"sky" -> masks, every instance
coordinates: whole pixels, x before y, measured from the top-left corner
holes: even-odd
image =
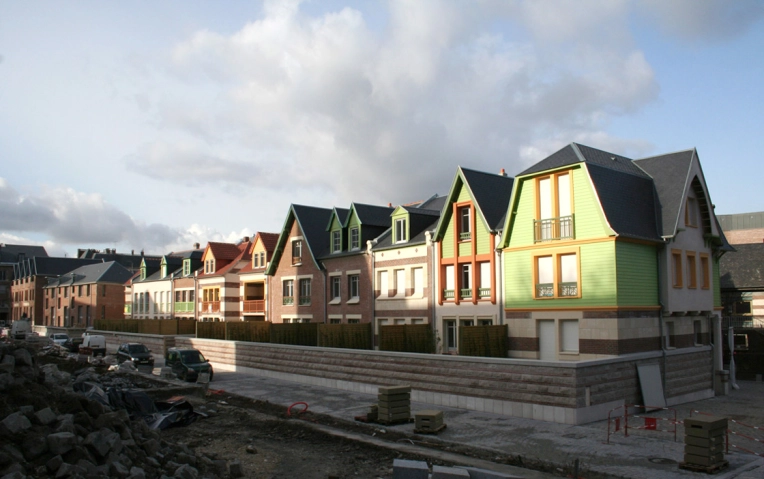
[[[757,0],[591,0],[243,1],[137,0],[132,2],[0,0],[0,243],[44,245],[50,256],[73,256],[80,247],[165,254],[213,241],[234,242],[258,232],[281,232],[290,204],[348,208],[353,203],[396,205],[447,194],[458,166],[513,176],[573,141],[636,159],[696,147],[717,215],[764,211],[761,154],[764,149],[764,2]]]

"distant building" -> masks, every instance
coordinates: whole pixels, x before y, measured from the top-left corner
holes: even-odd
[[[724,215],[717,216],[722,229],[730,244],[751,244],[764,242],[764,212],[755,212],[753,213],[747,213]]]
[[[11,321],[12,292],[11,294],[14,268],[15,264],[27,258],[38,257],[47,257],[48,255],[43,246],[4,244],[0,243],[0,325]],[[26,312],[28,317],[30,315],[30,311],[21,311]]]

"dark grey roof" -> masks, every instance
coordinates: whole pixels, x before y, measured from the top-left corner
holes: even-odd
[[[92,264],[102,263],[102,261],[97,259],[88,259],[61,257],[35,257],[20,262],[14,265],[14,279],[35,276],[59,276],[82,266]]]
[[[464,168],[460,168],[471,192],[490,229],[495,231],[503,228],[503,220],[506,214],[511,195],[514,178],[505,176],[500,174],[492,174]]]
[[[326,232],[325,227],[332,213],[331,209],[299,205],[292,205],[295,217],[301,227],[306,244],[314,258],[317,258],[329,251],[329,236]]]
[[[55,287],[59,285],[67,285],[84,284],[101,283],[124,284],[133,274],[118,263],[112,261],[82,266],[56,278],[50,278],[46,287]]]
[[[21,260],[36,257],[49,257],[43,246],[26,245],[4,244],[0,244],[0,263],[16,263]]]
[[[602,167],[635,175],[644,177],[648,176],[628,158],[623,156],[583,145],[575,143],[571,143],[548,157],[520,173],[516,176],[524,176],[564,167],[579,163],[586,163],[589,165],[597,165]]]
[[[726,253],[721,257],[719,266],[720,270],[720,284],[721,288],[726,290],[759,291],[764,291],[764,243],[755,243],[753,244],[741,244],[735,245],[736,252],[732,252]]]
[[[659,200],[662,220],[661,231],[661,236],[673,236],[676,232],[680,212],[683,205],[684,191],[692,163],[694,149],[642,159],[634,160],[636,164],[652,177]]]
[[[387,228],[391,226],[391,220],[390,216],[393,212],[395,208],[386,206],[380,206],[356,203],[353,203],[351,208],[355,210],[361,224],[365,226],[375,226]]]
[[[657,217],[656,198],[652,180],[643,176],[637,176],[618,170],[602,167],[595,164],[589,164],[588,170],[606,217],[613,230],[620,236],[657,241],[662,240],[658,230],[659,218]]]
[[[447,202],[447,196],[438,196],[437,194],[432,197],[418,205],[417,208],[421,210],[432,210],[436,211],[440,214]]]

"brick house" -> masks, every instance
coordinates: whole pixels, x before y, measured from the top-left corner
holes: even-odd
[[[124,284],[133,274],[118,263],[113,261],[86,265],[54,278],[50,278],[43,288],[45,324],[50,326],[83,328],[92,327],[95,319],[116,319],[122,317],[124,309]]]
[[[269,291],[269,278],[265,273],[268,264],[271,260],[279,235],[275,233],[258,232],[251,244],[251,261],[239,271],[241,319],[247,321],[263,321],[268,318],[269,306],[267,299]]]
[[[270,320],[275,323],[296,323],[325,322],[327,311],[326,293],[328,285],[325,268],[318,259],[328,253],[330,244],[327,229],[334,210],[293,204],[289,209],[284,225],[278,239],[271,261],[267,266],[266,273],[270,278],[268,301],[270,308]]]
[[[248,265],[251,260],[251,242],[249,237],[244,237],[239,244],[215,242],[209,242],[202,257],[202,272],[197,275],[197,300],[198,310],[197,319],[203,321],[240,321],[239,271]]]
[[[14,265],[25,258],[40,257],[49,257],[43,246],[4,244],[0,243],[0,324],[9,324],[11,320],[11,314],[13,301],[12,291],[12,287],[14,275]],[[29,317],[32,311],[22,310],[20,314],[26,313]]]
[[[327,276],[327,287],[325,291],[327,323],[334,324],[372,323],[374,310],[373,271],[371,248],[371,242],[390,228],[390,216],[394,209],[390,206],[386,207],[353,203],[349,210],[334,208],[324,233],[329,237],[330,247],[328,252],[319,258]]]

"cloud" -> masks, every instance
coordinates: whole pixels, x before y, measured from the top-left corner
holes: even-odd
[[[228,36],[207,29],[198,31],[174,47],[168,76],[183,94],[165,91],[156,114],[165,134],[162,140],[146,143],[125,160],[131,170],[152,178],[239,191],[246,183],[269,190],[318,188],[347,205],[351,201],[404,203],[436,192],[445,193],[458,164],[491,171],[519,172],[540,142],[570,141],[576,137],[603,138],[610,118],[636,111],[655,100],[659,91],[653,70],[628,33],[628,1],[593,1],[585,2],[483,2],[480,9],[456,1],[389,2],[389,20],[382,29],[371,27],[361,11],[349,7],[316,16],[305,15],[298,2],[266,3],[261,17]],[[198,88],[199,94],[190,98],[186,88]],[[530,38],[516,32],[519,24]]]
[[[764,3],[759,0],[738,0],[734,1],[722,0],[644,0],[637,3],[637,8],[650,18],[655,19],[666,33],[691,41],[708,42],[727,39],[740,35],[764,17]]]
[[[145,224],[135,221],[122,211],[106,202],[100,194],[89,194],[78,192],[70,188],[47,188],[34,195],[23,195],[9,185],[5,179],[0,178],[0,227],[8,238],[23,238],[11,232],[26,234],[44,234],[50,237],[49,245],[88,245],[99,244],[112,245],[116,244],[131,249],[141,249],[149,245],[160,248],[177,240],[179,232],[165,225],[153,224]]]

